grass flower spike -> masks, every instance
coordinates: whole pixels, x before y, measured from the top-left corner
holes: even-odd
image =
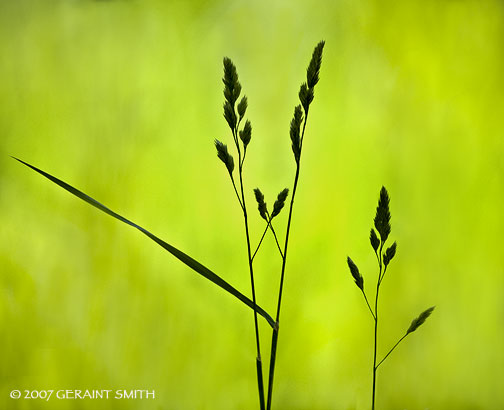
[[[388,267],[390,263],[396,254],[397,246],[396,241],[383,252],[384,245],[390,234],[391,230],[390,220],[391,216],[389,207],[390,199],[386,188],[382,187],[380,193],[374,224],[379,234],[381,239],[379,239],[374,229],[370,230],[370,242],[378,260],[378,273],[374,306],[374,311],[369,302],[364,287],[364,280],[357,267],[350,257],[346,258],[352,276],[357,286],[361,290],[367,306],[374,320],[374,342],[372,376],[373,381],[372,388],[372,394],[371,407],[375,410],[377,371],[379,367],[405,338],[423,324],[433,311],[434,307],[427,309],[414,319],[406,332],[379,362],[377,361],[378,339],[378,326],[379,322],[378,303],[380,288]]]

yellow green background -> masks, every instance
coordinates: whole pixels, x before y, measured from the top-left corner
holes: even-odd
[[[399,248],[381,292],[381,356],[402,335],[413,317],[432,304],[438,306],[432,317],[379,368],[377,405],[379,409],[503,409],[504,403],[502,372],[504,368],[503,181],[503,139],[504,5],[499,1],[191,1],[1,0],[0,5],[0,270],[0,409],[258,409],[255,379],[255,353],[252,311],[197,274],[137,232],[81,202],[8,157],[13,154],[64,179],[198,259],[248,295],[250,291],[242,218],[224,167],[216,157],[213,141],[216,137],[231,145],[232,139],[222,114],[222,56],[230,56],[237,66],[254,131],[244,171],[254,244],[265,226],[255,211],[252,188],[260,186],[271,206],[278,191],[292,184],[295,167],[287,130],[313,47],[321,38],[326,40],[321,74],[306,131],[301,178],[295,206],[283,305],[274,401],[274,410],[370,409],[373,322],[345,264],[347,254],[357,262],[371,295],[376,277],[376,261],[368,240],[380,188],[384,184],[391,194],[392,238]],[[155,401],[67,401],[13,400],[8,397],[12,389],[156,389]],[[259,303],[273,314],[281,264],[270,235],[255,262]],[[271,330],[261,321],[263,355],[267,356]],[[287,212],[276,219],[276,230],[283,238]]]

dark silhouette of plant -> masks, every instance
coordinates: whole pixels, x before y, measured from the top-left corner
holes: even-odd
[[[372,409],[375,410],[376,375],[378,367],[383,363],[399,344],[403,340],[411,333],[424,323],[434,310],[434,307],[430,307],[413,320],[406,332],[381,360],[377,364],[378,332],[378,324],[379,320],[378,307],[378,301],[380,286],[384,278],[390,263],[396,254],[397,246],[395,241],[383,254],[383,248],[391,231],[391,227],[390,222],[391,216],[389,208],[390,199],[386,188],[382,187],[374,221],[374,225],[380,236],[379,239],[375,230],[371,228],[370,237],[371,245],[376,255],[379,269],[375,297],[374,312],[369,303],[364,288],[364,280],[357,266],[350,257],[347,257],[347,262],[352,276],[357,286],[361,290],[367,306],[374,320],[374,342],[373,365],[372,372],[373,376],[372,393]]]
[[[299,97],[301,104],[295,107],[293,118],[290,125],[290,136],[292,145],[292,149],[296,164],[296,170],[293,185],[283,251],[279,290],[277,302],[276,319],[276,325],[273,330],[271,346],[267,403],[267,410],[271,409],[272,402],[273,384],[279,331],[281,307],[283,289],[286,267],[289,238],[293,212],[293,207],[297,189],[300,173],[301,157],[305,132],[310,105],[314,98],[314,88],[318,82],[322,59],[322,54],[325,42],[321,41],[314,49],[311,60],[307,69],[307,81],[300,86]],[[281,193],[274,205],[273,217],[277,208],[283,207],[283,201],[277,207],[277,202],[281,201]]]
[[[293,205],[299,179],[301,152],[309,108],[314,98],[314,87],[318,82],[324,44],[323,40],[316,46],[307,70],[307,81],[300,86],[299,97],[301,104],[295,107],[293,118],[290,125],[290,134],[293,152],[296,165],[296,171],[292,193],[283,252],[273,226],[273,220],[283,209],[289,193],[287,188],[283,189],[278,195],[270,215],[263,194],[258,187],[254,192],[260,216],[266,221],[266,226],[255,252],[251,252],[247,207],[244,193],[243,168],[248,145],[251,139],[252,125],[247,119],[241,131],[239,126],[245,115],[248,104],[247,96],[243,97],[234,109],[242,90],[236,68],[229,58],[224,58],[224,116],[230,128],[238,158],[238,175],[239,187],[237,188],[234,177],[234,159],[228,151],[227,145],[217,140],[215,142],[218,157],[225,165],[229,175],[239,204],[243,212],[252,294],[252,302],[256,303],[253,263],[254,258],[262,243],[266,232],[270,229],[275,239],[282,260],[276,318],[273,330],[270,358],[267,401],[265,405],[264,386],[259,331],[256,310],[254,314],[255,338],[257,355],[256,360],[258,391],[261,410],[271,409],[275,365],[279,327],[281,302],[282,296],[290,229],[292,219]]]
[[[17,158],[13,158],[45,177],[62,188],[96,208],[122,222],[135,228],[151,239],[193,270],[234,296],[253,310],[255,332],[257,381],[259,393],[260,410],[271,410],[272,392],[279,327],[281,303],[293,206],[299,178],[302,148],[309,108],[314,98],[314,87],[318,82],[324,44],[323,40],[316,46],[307,70],[307,81],[300,86],[299,97],[301,104],[295,107],[293,118],[290,125],[290,135],[296,166],[296,170],[290,203],[284,246],[282,250],[272,223],[273,219],[282,211],[289,193],[287,187],[278,194],[271,213],[268,211],[264,196],[257,187],[254,191],[260,216],[266,221],[265,229],[254,252],[252,254],[247,207],[244,184],[243,170],[248,146],[251,140],[252,128],[250,121],[246,120],[242,128],[240,127],[248,106],[248,97],[244,96],[238,101],[242,90],[235,65],[228,57],[224,58],[224,117],[231,131],[238,158],[237,165],[229,151],[227,145],[215,139],[215,144],[218,158],[224,163],[243,215],[248,259],[247,261],[251,283],[252,300],[250,299],[204,265],[137,224],[125,218],[76,188],[40,169]],[[256,300],[253,261],[268,230],[272,232],[282,261],[276,318],[274,319],[258,305]],[[258,315],[262,316],[271,327],[273,332],[270,359],[267,402],[265,396],[258,319]],[[236,172],[237,167],[237,183],[234,176]]]

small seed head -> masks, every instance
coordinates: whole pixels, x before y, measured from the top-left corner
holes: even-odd
[[[234,169],[234,162],[233,157],[229,153],[227,147],[227,145],[223,143],[216,139],[215,144],[217,151],[218,158],[224,163],[230,175],[232,175],[232,173]]]
[[[290,136],[292,144],[292,148],[296,162],[299,162],[301,150],[300,132],[301,126],[303,119],[302,109],[300,105],[295,107],[293,118],[290,125]]]
[[[237,120],[234,108],[233,107],[229,101],[226,101],[223,106],[224,110],[224,116],[231,130],[234,130],[236,126]]]
[[[288,195],[289,189],[285,188],[278,194],[277,199],[274,204],[274,206],[273,211],[271,216],[272,218],[278,215],[284,206],[285,201]]]
[[[407,331],[407,334],[414,332],[419,327],[425,322],[427,318],[431,315],[435,308],[435,306],[433,306],[423,312],[416,318],[412,321],[410,326]]]
[[[299,98],[305,112],[305,114],[307,113],[310,105],[314,98],[314,92],[313,88],[309,88],[305,82],[301,86],[299,93]]]
[[[393,258],[395,256],[396,252],[397,245],[395,241],[386,251],[383,255],[383,259],[385,266],[387,266]]]
[[[259,188],[255,188],[254,191],[255,197],[258,204],[258,209],[261,216],[261,217],[267,221],[268,219],[267,215],[268,213],[266,204],[264,200],[264,196],[262,193]]]
[[[391,227],[390,222],[391,216],[389,208],[390,199],[387,191],[385,187],[381,187],[380,196],[378,205],[376,211],[376,215],[374,219],[374,223],[375,227],[380,235],[382,244],[386,241],[391,231]]]
[[[240,120],[244,117],[246,110],[248,106],[248,101],[246,96],[243,96],[237,106],[237,110],[240,118]]]
[[[320,41],[313,51],[312,57],[307,70],[307,87],[312,88],[317,84],[319,80],[319,74],[321,66],[322,58],[322,54],[325,43],[325,41]]]
[[[239,133],[240,138],[243,143],[245,150],[251,139],[251,135],[252,129],[251,124],[249,120],[248,119],[245,123],[244,128]]]
[[[359,271],[358,267],[356,265],[349,256],[348,258],[347,256],[347,263],[349,267],[351,273],[357,286],[363,291],[363,287],[364,281],[362,276]]]
[[[370,241],[375,253],[377,253],[380,243],[380,241],[374,229],[371,229],[370,236]]]
[[[241,86],[238,80],[238,76],[236,68],[232,61],[227,57],[223,58],[224,71],[224,75],[222,80],[224,84],[224,94],[226,101],[230,103],[231,106],[234,110],[234,105],[240,94],[241,90]]]

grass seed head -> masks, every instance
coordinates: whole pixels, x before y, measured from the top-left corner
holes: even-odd
[[[241,89],[241,85],[238,80],[238,76],[236,68],[230,58],[226,57],[223,60],[224,71],[224,75],[222,80],[224,84],[224,94],[226,101],[228,101],[233,109],[236,101],[240,95]]]
[[[267,213],[268,215],[267,206],[264,200],[264,196],[260,190],[259,188],[255,188],[254,191],[255,197],[258,204],[258,209],[260,214],[263,219],[268,220]]]
[[[380,196],[378,205],[376,211],[376,215],[374,221],[375,227],[380,235],[382,244],[386,241],[391,231],[391,227],[390,223],[391,215],[389,209],[389,205],[390,199],[387,191],[385,187],[381,187]]]
[[[394,242],[386,251],[383,255],[383,261],[386,267],[388,265],[395,255],[397,246],[396,242]]]
[[[248,119],[245,123],[244,128],[239,133],[240,138],[243,143],[245,150],[251,139],[252,126],[249,120]]]
[[[356,265],[349,256],[348,258],[347,256],[347,263],[349,267],[351,273],[357,286],[363,291],[363,287],[364,281],[362,276],[359,271],[358,267]]]
[[[322,54],[325,43],[325,41],[320,41],[313,51],[312,57],[307,70],[307,84],[309,88],[313,88],[317,84],[319,80],[319,75],[322,59]]]
[[[231,175],[234,169],[234,162],[233,157],[229,153],[227,147],[227,145],[223,143],[216,139],[215,142],[215,146],[217,150],[217,154],[219,159],[225,164],[228,171],[230,175]]]
[[[380,241],[374,229],[371,229],[370,236],[370,241],[375,253],[377,253],[379,245],[380,245]]]
[[[248,100],[246,96],[243,96],[237,106],[237,110],[240,118],[240,120],[244,117],[246,110],[248,106]]]
[[[285,188],[278,194],[277,199],[274,204],[274,206],[273,211],[271,216],[272,218],[278,215],[284,206],[285,201],[288,195],[289,189]]]
[[[314,98],[314,92],[313,88],[309,88],[306,83],[303,83],[300,88],[299,94],[299,98],[305,112],[305,114],[307,113],[310,105]]]
[[[429,308],[423,312],[416,318],[412,321],[410,326],[407,331],[407,334],[414,332],[419,327],[425,322],[427,318],[431,315],[435,308],[435,306]]]
[[[301,151],[300,130],[303,119],[302,109],[300,105],[295,107],[293,118],[290,125],[290,136],[292,144],[292,149],[297,163],[299,160]]]
[[[229,101],[225,101],[224,106],[223,104],[224,113],[224,117],[226,120],[231,130],[234,131],[234,130],[236,126],[237,120],[235,111],[233,107]]]

